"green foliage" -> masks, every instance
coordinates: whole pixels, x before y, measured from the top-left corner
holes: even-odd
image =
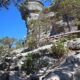
[[[65,14],[70,14],[74,16],[79,16],[80,10],[79,11],[80,5],[80,0],[55,0],[55,3],[53,5],[54,9],[58,12],[62,14],[67,13]]]
[[[11,50],[12,52],[13,48],[12,46],[14,46],[15,39],[14,38],[6,37],[2,37],[4,38],[0,38],[0,56],[3,56],[10,53]]]
[[[7,49],[6,46],[2,44],[0,44],[0,58],[6,54],[10,54],[9,53],[8,47]]]
[[[55,57],[59,58],[66,54],[68,51],[68,49],[64,47],[64,45],[63,41],[58,40],[60,41],[55,42],[52,47],[51,50],[52,48],[52,52]]]
[[[2,45],[0,45],[0,56],[3,54],[4,50],[4,46]]]
[[[67,41],[67,39],[63,37],[64,38],[61,38],[59,39],[61,43],[63,43]]]
[[[22,44],[23,40],[18,40],[17,42],[16,40],[15,46],[16,44],[16,49],[24,47],[23,46]]]
[[[70,40],[77,38],[79,36],[76,34],[71,34],[67,36],[67,39]]]
[[[34,56],[31,54],[29,54],[26,58],[26,59],[25,63],[26,67],[31,67],[33,59],[32,57]]]
[[[10,3],[10,0],[0,0],[0,6],[1,8],[5,7],[7,10]]]
[[[4,8],[8,9],[9,5],[12,3],[18,8],[22,2],[22,0],[0,0],[0,8]],[[27,5],[29,0],[24,0],[23,3]]]
[[[36,46],[36,41],[35,36],[30,35],[28,38],[27,43],[28,47],[31,49],[32,49],[36,48],[37,44]]]
[[[30,26],[33,24],[35,24],[36,20],[30,20],[28,23],[29,27]]]
[[[44,56],[38,53],[29,53],[26,57],[26,58],[23,65],[22,64],[22,69],[26,70],[27,72],[27,74],[29,74],[33,72],[38,72],[41,68],[46,67],[47,67],[48,63],[49,64],[48,60],[47,62],[45,58],[44,60]]]
[[[25,4],[22,3],[19,8],[20,14],[21,12],[22,19],[26,21],[28,16],[29,16],[29,11]]]
[[[0,39],[0,44],[2,44],[9,48],[11,48],[14,43],[16,39],[14,38],[6,37],[4,37]]]
[[[28,74],[29,74],[38,70],[38,66],[37,68],[35,62],[37,61],[40,56],[39,54],[30,53],[30,55],[29,53],[26,57],[26,61],[25,59],[23,66],[22,64],[22,69],[26,69],[27,73]]]
[[[26,5],[28,5],[29,0],[25,0],[24,3]]]
[[[50,29],[50,19],[43,18],[43,17],[44,17],[42,13],[40,17],[41,19],[35,20],[30,20],[28,23],[30,31],[29,37],[27,38],[29,38],[28,41],[30,45],[31,45],[35,43],[36,44],[39,46],[40,42],[39,44],[39,40],[41,39],[41,34],[43,33],[47,34]],[[31,47],[32,46],[30,46],[30,47]],[[41,17],[42,17],[42,18],[41,18]]]

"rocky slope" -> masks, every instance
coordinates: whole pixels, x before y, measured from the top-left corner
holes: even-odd
[[[40,80],[80,80],[80,75],[79,77],[80,73],[80,38],[76,39],[78,38],[75,39],[70,41],[68,41],[65,43],[65,47],[67,47],[71,50],[70,51],[67,56],[65,56],[59,59],[56,59],[51,56],[50,55],[50,49],[52,46],[52,44],[44,46],[34,50],[30,51],[27,51],[28,50],[25,48],[24,50],[23,48],[21,49],[15,50],[11,52],[11,55],[6,55],[4,59],[0,64],[0,80],[6,80],[6,76],[9,76],[9,80],[28,80],[28,79],[30,80],[31,76],[30,75],[26,75],[26,71],[21,71],[21,65],[23,64],[23,60],[25,60],[25,56],[27,56],[29,54],[38,54],[41,56],[36,60],[38,61],[34,61],[35,65],[35,66],[39,67],[39,71],[35,74],[36,76],[34,78],[38,77],[39,79]],[[26,50],[27,52],[25,52],[25,49],[26,49]],[[37,62],[41,61],[40,62],[40,63]],[[46,65],[47,63],[47,66],[44,66]],[[5,75],[5,77],[2,76]],[[34,75],[33,73],[32,75]],[[44,64],[45,62],[45,65]]]

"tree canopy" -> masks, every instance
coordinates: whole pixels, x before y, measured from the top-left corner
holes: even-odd
[[[80,10],[80,0],[55,0],[54,4],[52,5],[51,10],[59,12],[60,14],[64,14],[64,13],[73,15],[74,16],[79,16]]]
[[[11,48],[15,40],[15,38],[5,37],[4,37],[0,39],[0,44],[2,44],[8,47],[9,48]]]

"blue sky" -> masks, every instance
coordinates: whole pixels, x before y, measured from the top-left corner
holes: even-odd
[[[25,23],[21,18],[21,16],[19,12],[16,7],[13,7],[15,6],[11,4],[8,10],[4,9],[1,9],[0,12],[0,37],[9,36],[9,37],[22,38],[26,35],[26,28]]]
[[[23,39],[26,34],[27,29],[26,28],[25,23],[22,19],[20,13],[17,9],[12,3],[11,5],[10,5],[8,10],[4,9],[1,9],[0,12],[0,38],[3,37],[7,36],[12,37],[19,39]],[[45,6],[47,6],[51,3],[47,2],[43,4],[45,4]]]

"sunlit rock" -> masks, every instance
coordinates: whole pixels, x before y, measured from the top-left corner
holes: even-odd
[[[70,40],[67,44],[68,48],[72,50],[80,50],[80,38],[78,38],[74,40]]]

